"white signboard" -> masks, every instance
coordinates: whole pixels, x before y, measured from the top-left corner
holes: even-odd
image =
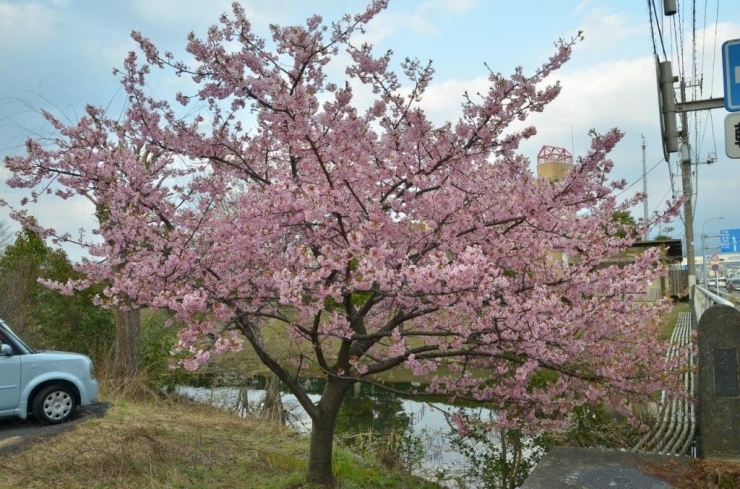
[[[729,158],[737,159],[740,158],[740,113],[730,113],[725,118],[725,133],[726,153]]]

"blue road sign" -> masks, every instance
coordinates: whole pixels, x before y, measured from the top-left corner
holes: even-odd
[[[721,252],[725,253],[729,253],[736,252],[740,251],[740,229],[729,229],[727,230],[720,230],[720,240]]]
[[[731,112],[740,111],[740,39],[723,42],[722,49],[723,71],[724,95],[724,102],[726,110]]]

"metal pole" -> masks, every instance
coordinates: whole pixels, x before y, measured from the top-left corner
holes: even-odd
[[[702,259],[703,273],[704,285],[708,288],[708,279],[706,263],[706,251],[705,240],[706,236],[702,226],[702,233],[701,237],[702,243]]]
[[[708,291],[709,289],[708,276],[707,272],[706,263],[706,251],[705,240],[706,236],[705,231],[705,225],[709,222],[716,220],[723,220],[724,218],[722,215],[721,217],[717,217],[706,220],[702,225],[702,236],[701,234],[702,242],[702,259],[705,284]],[[718,274],[715,279],[715,283],[716,289],[719,295]]]
[[[644,221],[644,225],[647,225],[648,219],[647,181],[646,162],[646,147],[645,138],[642,134],[642,159],[643,181],[643,193],[645,194],[643,206]],[[646,226],[643,236],[643,240],[647,242],[649,231]]]

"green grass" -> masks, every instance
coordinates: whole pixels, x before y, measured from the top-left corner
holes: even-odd
[[[690,312],[690,306],[688,302],[676,302],[671,311],[664,316],[662,325],[659,330],[659,338],[662,340],[669,340],[676,325],[678,317],[680,312]]]

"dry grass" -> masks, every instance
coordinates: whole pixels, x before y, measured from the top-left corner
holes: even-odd
[[[201,406],[190,406],[176,403],[138,404],[119,401],[104,419],[89,420],[72,431],[58,435],[52,440],[10,457],[4,457],[0,465],[0,479],[5,487],[215,487],[267,487],[256,479],[268,475],[271,469],[282,471],[295,468],[306,455],[297,435],[270,424],[244,420]],[[256,485],[244,484],[245,479],[255,481]],[[280,458],[273,452],[279,446]]]
[[[87,420],[45,442],[33,445],[20,453],[0,458],[0,488],[80,487],[99,488],[295,488],[311,487],[304,484],[309,440],[286,428],[258,419],[245,419],[210,407],[179,402],[130,402],[122,400],[115,403],[104,418]],[[366,487],[381,487],[396,488],[425,486],[407,475],[394,473],[341,451],[335,457],[338,476],[343,488]],[[357,477],[372,480],[371,485],[356,481]]]
[[[671,485],[675,489],[737,489],[740,485],[740,461],[731,461],[700,459],[693,459],[683,462],[669,462],[659,466],[649,464],[640,468],[644,471],[660,478]]]

